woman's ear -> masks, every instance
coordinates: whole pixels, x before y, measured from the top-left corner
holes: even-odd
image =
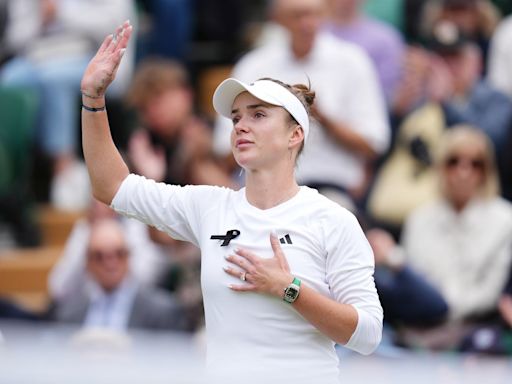
[[[296,124],[293,129],[289,141],[289,149],[293,149],[294,147],[299,146],[299,148],[301,144],[304,140],[304,132],[301,126],[297,124]]]

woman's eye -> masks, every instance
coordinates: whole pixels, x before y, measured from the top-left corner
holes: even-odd
[[[233,116],[232,121],[235,126],[240,120],[240,118],[238,117],[234,117]]]
[[[260,112],[257,112],[253,115],[257,118],[260,118],[265,116],[264,114]]]

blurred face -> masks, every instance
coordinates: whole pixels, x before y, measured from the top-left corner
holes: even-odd
[[[475,146],[468,145],[468,146],[453,151],[446,159],[443,165],[443,179],[447,196],[449,200],[453,203],[455,207],[462,209],[472,198],[476,197],[484,182],[485,172],[485,159],[482,150]]]
[[[265,103],[255,97],[248,92],[244,92],[235,99],[232,109],[233,130],[231,136],[231,145],[233,154],[238,164],[245,169],[254,170],[270,168],[282,160],[290,157],[290,142],[293,131],[290,127],[294,126],[288,112],[282,108]]]
[[[87,256],[87,269],[89,274],[105,291],[109,292],[117,288],[126,276],[128,272],[128,253],[124,238],[119,225],[114,221],[104,221],[92,227]]]
[[[166,137],[173,136],[190,116],[192,112],[192,96],[190,91],[183,87],[174,87],[166,90],[161,93],[156,95],[152,98],[140,108],[142,118],[149,128],[157,134]]]
[[[460,53],[449,55],[442,55],[453,77],[456,90],[462,93],[468,92],[480,78],[481,66],[481,57],[480,53],[476,47],[464,47]]]
[[[276,20],[289,31],[293,41],[311,45],[324,19],[326,3],[322,0],[276,0]]]

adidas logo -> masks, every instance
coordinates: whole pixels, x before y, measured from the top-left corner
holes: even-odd
[[[289,235],[290,234],[286,234],[284,237],[280,238],[279,239],[280,243],[283,244],[293,244],[291,239]]]

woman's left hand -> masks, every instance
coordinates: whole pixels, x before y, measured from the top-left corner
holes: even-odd
[[[274,255],[272,258],[262,258],[249,251],[242,249],[237,249],[234,255],[229,255],[226,259],[239,268],[228,267],[224,268],[225,272],[245,282],[242,284],[233,284],[229,287],[235,291],[250,291],[268,294],[282,298],[284,294],[284,290],[293,280],[288,263],[280,245],[279,240],[276,235],[270,234],[270,241]]]

